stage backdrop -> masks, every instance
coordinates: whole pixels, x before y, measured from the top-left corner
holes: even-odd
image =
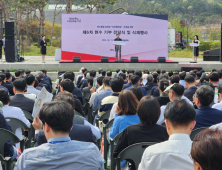
[[[95,61],[100,61],[101,56],[105,56],[109,57],[109,61],[115,60],[115,46],[113,45],[113,41],[116,37],[116,34],[120,34],[120,38],[124,41],[126,41],[126,45],[122,47],[122,59],[126,60],[130,60],[131,56],[138,56],[140,60],[157,60],[158,57],[165,57],[168,59],[168,15],[135,15],[113,14],[62,14],[62,58],[61,62],[65,62],[72,61],[74,56],[80,56],[82,61],[87,61],[91,62]]]

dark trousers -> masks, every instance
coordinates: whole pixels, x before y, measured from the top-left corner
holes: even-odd
[[[121,60],[121,47],[120,49],[116,49],[116,60],[118,60],[118,51],[119,53],[119,60]]]

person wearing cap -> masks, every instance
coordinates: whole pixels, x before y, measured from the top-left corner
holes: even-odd
[[[168,92],[170,102],[174,101],[175,100],[185,99],[187,102],[188,103],[193,106],[193,104],[190,100],[183,96],[184,92],[184,86],[178,83],[173,83],[175,84],[172,84],[165,89],[164,92]],[[160,109],[161,109],[161,113],[158,121],[157,124],[162,124],[164,120],[164,112],[166,108],[166,105],[162,105]]]

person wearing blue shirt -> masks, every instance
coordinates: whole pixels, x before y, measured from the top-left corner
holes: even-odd
[[[132,125],[140,123],[140,121],[139,116],[135,113],[137,113],[137,107],[139,103],[138,99],[136,97],[131,91],[127,90],[126,90],[119,94],[119,99],[116,110],[117,114],[115,114],[115,116],[114,121],[109,134],[108,133],[108,140],[110,140],[109,138],[113,138],[120,133],[129,126]],[[122,168],[125,165],[126,161],[123,161],[121,164]]]
[[[26,149],[19,158],[15,166],[15,170],[35,170],[40,168],[45,170],[58,169],[67,169],[78,170],[82,169],[86,170],[90,170],[94,169],[99,170],[104,170],[104,163],[103,159],[100,154],[99,150],[95,144],[90,142],[83,142],[69,139],[69,133],[72,128],[73,124],[74,112],[73,108],[70,104],[65,101],[56,101],[45,103],[40,111],[39,115],[39,119],[42,121],[43,125],[42,125],[45,136],[48,142],[39,146],[34,148]]]
[[[94,112],[97,108],[100,108],[101,104],[101,102],[105,97],[110,96],[114,93],[113,92],[110,86],[110,82],[111,78],[107,77],[103,79],[103,87],[104,91],[102,91],[96,94],[93,102],[93,106],[92,108]]]
[[[210,106],[214,99],[214,91],[212,87],[207,85],[201,85],[196,91],[194,97],[194,101],[198,109],[196,109],[196,125],[194,129],[202,127],[209,127],[211,126],[222,122],[222,111],[212,108]]]
[[[142,88],[141,89],[143,93],[144,97],[145,96],[147,95],[147,91],[142,87],[140,85],[140,77],[136,75],[132,75],[131,77],[131,81],[132,85],[129,87],[125,89],[128,90],[132,87],[134,86],[138,86]]]

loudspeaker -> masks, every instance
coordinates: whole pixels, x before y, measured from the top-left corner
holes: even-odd
[[[15,36],[14,31],[15,33],[14,26],[14,22],[5,22],[5,38],[7,42],[7,40],[11,41],[9,40],[14,40],[15,38]]]
[[[6,61],[11,62],[12,62],[16,61],[15,56],[15,41],[14,26],[14,22],[5,22],[5,51]]]
[[[5,43],[5,53],[6,61],[9,62],[14,62],[15,60],[15,42],[13,39],[12,41],[6,40]]]
[[[108,57],[101,57],[101,62],[104,63],[108,63],[109,61]]]
[[[73,57],[73,62],[76,63],[80,63],[81,61],[81,57]]]
[[[157,61],[162,63],[165,62],[166,62],[166,58],[164,57],[158,57]]]
[[[131,62],[136,63],[138,62],[138,57],[131,57]]]

